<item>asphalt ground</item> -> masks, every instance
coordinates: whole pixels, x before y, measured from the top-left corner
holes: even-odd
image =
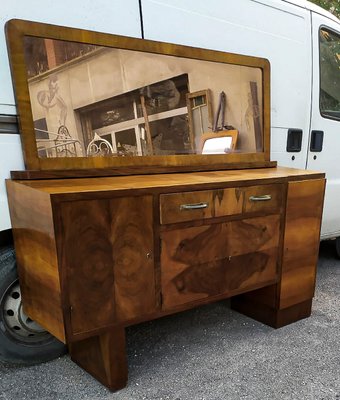
[[[241,399],[258,400],[340,400],[340,260],[336,260],[333,242],[322,242],[318,265],[317,287],[311,317],[277,330],[271,328],[230,310],[227,302],[220,302],[136,326],[127,329],[127,346],[129,370],[129,382],[125,389],[112,393],[70,360],[68,355],[54,361],[30,367],[22,367],[0,364],[0,400],[56,400],[81,400],[85,399],[98,400],[110,399],[121,400],[162,400],[237,400]]]

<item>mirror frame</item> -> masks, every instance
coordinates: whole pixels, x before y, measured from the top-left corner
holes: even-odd
[[[6,22],[6,34],[9,57],[16,100],[25,165],[28,170],[48,171],[83,170],[82,175],[86,175],[85,170],[98,170],[120,174],[133,174],[148,173],[215,170],[222,169],[255,168],[273,166],[273,162],[270,162],[270,66],[269,61],[263,58],[253,57],[217,51],[121,36],[22,20],[14,19]],[[43,38],[77,42],[87,44],[180,57],[259,68],[262,70],[263,111],[263,151],[251,153],[235,153],[212,155],[183,155],[151,156],[117,157],[73,157],[39,158],[37,148],[31,107],[24,52],[24,36],[33,36]]]

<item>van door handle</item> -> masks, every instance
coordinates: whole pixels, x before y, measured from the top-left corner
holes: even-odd
[[[315,152],[321,152],[323,147],[323,142],[324,132],[319,130],[313,130],[312,129],[311,134],[310,151]]]
[[[287,139],[286,150],[288,152],[299,152],[301,151],[303,130],[299,129],[288,129]]]

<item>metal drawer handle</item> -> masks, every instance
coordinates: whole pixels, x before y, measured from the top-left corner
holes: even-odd
[[[209,205],[209,203],[207,202],[202,202],[200,203],[188,204],[184,204],[180,205],[180,210],[188,210],[203,209],[208,207]]]
[[[262,195],[260,196],[250,196],[249,199],[251,201],[268,201],[272,199],[271,195]]]

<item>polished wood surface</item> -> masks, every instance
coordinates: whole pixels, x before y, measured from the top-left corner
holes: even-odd
[[[127,360],[125,350],[125,329],[121,327],[108,329],[108,331],[98,336],[93,336],[84,340],[73,342],[69,345],[69,351],[72,360],[79,365],[112,391],[119,390],[126,386],[128,378]]]
[[[11,179],[18,180],[54,179],[63,178],[83,178],[111,176],[133,175],[137,173],[141,175],[161,173],[196,172],[202,171],[225,170],[232,170],[237,168],[241,165],[228,162],[228,164],[224,163],[202,166],[198,165],[192,166],[161,166],[163,165],[149,167],[145,166],[137,171],[135,168],[116,168],[112,167],[92,169],[80,169],[38,170],[33,170],[11,171]],[[242,169],[267,168],[273,168],[277,166],[277,161],[264,161],[256,162],[242,162]]]
[[[277,212],[278,214],[281,210],[284,203],[284,199],[285,191],[283,184],[276,184],[274,185],[262,185],[252,186],[244,188],[244,198],[243,213],[259,212],[272,213]],[[267,201],[266,196],[269,196]]]
[[[280,167],[275,168],[268,168],[249,170],[239,170],[203,172],[168,174],[142,175],[111,177],[94,178],[62,179],[19,181],[23,184],[35,189],[55,195],[62,194],[79,194],[80,197],[85,195],[85,193],[100,193],[101,196],[106,195],[102,192],[114,192],[131,190],[137,190],[152,189],[158,192],[170,193],[180,190],[201,190],[213,188],[229,187],[248,185],[258,185],[259,181],[263,184],[280,183],[297,180],[315,178],[323,178],[324,174],[310,171]]]
[[[285,226],[281,272],[278,284],[261,289],[238,296],[232,300],[232,307],[237,310],[274,327],[278,328],[310,315],[312,299],[314,295],[317,263],[325,183],[324,179],[290,182],[288,185],[287,202],[285,218]]]
[[[255,301],[254,296],[248,295],[234,296],[231,301],[232,308],[237,311],[263,323],[277,329],[285,326],[305,318],[307,318],[311,315],[312,303],[312,298],[301,303],[295,304],[289,307],[283,309],[271,307],[264,303]],[[255,293],[262,293],[262,289]]]
[[[115,293],[113,264],[114,260],[111,245],[111,213],[109,201],[103,200],[93,201],[65,202],[61,204],[62,235],[60,236],[62,252],[62,267],[65,275],[65,286],[67,286],[71,325],[73,334],[89,331],[111,325],[115,320]]]
[[[125,168],[135,174],[142,167],[180,167],[195,168],[199,166],[201,170],[215,165],[232,163],[235,168],[241,168],[250,162],[263,162],[270,161],[270,64],[266,59],[172,44],[152,41],[71,28],[20,20],[9,20],[6,25],[6,35],[13,81],[17,102],[20,129],[24,153],[25,164],[27,169],[45,170],[86,169],[90,168],[99,169],[114,167]],[[56,39],[143,52],[189,58],[258,68],[262,71],[263,81],[263,122],[264,142],[263,151],[250,153],[239,153],[215,155],[184,155],[129,157],[77,157],[39,158],[38,155],[27,78],[25,59],[24,36],[34,36],[47,39]]]
[[[65,284],[68,295],[68,307],[70,311],[71,331],[71,336],[108,327],[119,321],[129,320],[155,311],[156,303],[153,255],[152,195],[142,197],[121,197],[110,200],[94,200],[71,202],[61,202],[60,207],[60,217],[62,224],[60,239],[60,247],[62,251],[62,267],[65,272]],[[86,293],[86,301],[83,300]]]
[[[224,293],[230,296],[237,290],[246,288],[251,289],[252,285],[258,286],[261,282],[265,283],[277,277],[277,255],[280,227],[280,216],[274,215],[268,217],[234,221],[227,223],[210,225],[194,228],[189,228],[163,232],[161,236],[162,244],[161,264],[162,272],[163,308],[167,308],[206,297]]]
[[[125,321],[136,317],[154,312],[156,307],[156,299],[154,265],[153,211],[153,200],[152,196],[136,197],[118,198],[110,201],[112,213],[111,220],[111,231],[112,251],[114,263],[116,313],[118,321]]]
[[[54,229],[53,213],[49,196],[45,193],[39,192],[11,181],[7,181],[7,189],[10,206],[11,216],[20,284],[25,313],[60,340],[66,342],[64,323],[60,281]]]
[[[261,212],[268,214],[273,213],[278,213],[282,210],[285,191],[283,184],[273,184],[271,185],[264,185],[240,187],[205,191],[183,192],[160,195],[160,220],[161,224],[171,224],[175,223],[221,217],[234,215]]]
[[[242,213],[243,199],[243,192],[241,188],[229,188],[231,189],[203,191],[185,192],[160,195],[160,218],[161,224],[168,224],[216,217],[239,214]],[[206,207],[204,208],[194,208],[196,207]]]
[[[281,285],[280,288],[280,308],[286,308],[298,303],[311,299],[314,295],[317,260],[318,256],[321,221],[325,184],[325,180],[311,180],[313,181],[289,182],[288,189],[284,244]]]
[[[72,359],[112,390],[124,387],[127,379],[124,327],[232,296],[232,306],[237,310],[274,327],[280,327],[310,315],[315,283],[315,274],[324,188],[324,174],[285,168],[268,169],[220,171],[194,173],[25,181],[7,181],[8,192],[24,301],[29,316],[35,319],[49,331],[69,344]],[[182,217],[178,209],[184,200],[186,204],[208,201],[214,204],[211,209],[193,217]],[[249,200],[251,196],[260,197],[259,201]]]

